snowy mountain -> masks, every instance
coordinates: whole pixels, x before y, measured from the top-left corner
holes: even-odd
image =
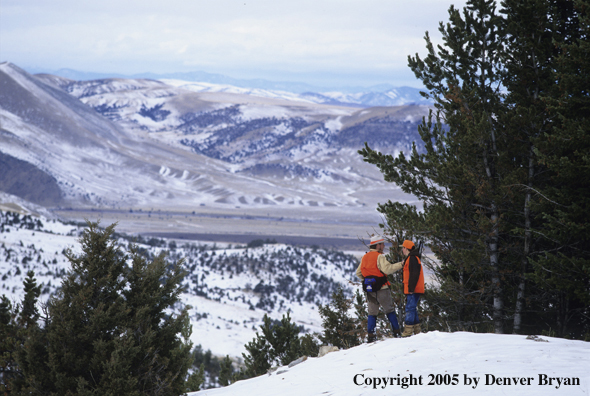
[[[333,291],[340,287],[351,293],[353,286],[348,282],[353,279],[358,262],[354,257],[338,251],[315,248],[304,248],[274,243],[256,243],[256,247],[207,244],[196,241],[186,242],[156,238],[120,235],[117,243],[127,252],[130,244],[136,244],[150,261],[164,250],[168,252],[167,260],[174,262],[184,258],[188,274],[183,281],[187,291],[181,297],[182,303],[193,307],[189,312],[193,330],[191,339],[194,344],[213,351],[215,355],[240,358],[246,343],[252,340],[265,314],[278,320],[289,311],[293,321],[308,331],[321,331],[321,319],[317,310],[317,304],[327,304]],[[0,209],[0,276],[2,280],[0,295],[5,294],[15,305],[24,297],[23,282],[28,271],[33,270],[42,291],[41,300],[45,301],[59,289],[63,275],[71,268],[64,254],[68,248],[77,254],[81,253],[78,238],[84,228],[79,224],[67,224],[21,208],[24,213]]]
[[[428,108],[417,106],[391,108],[374,108],[363,110],[338,106],[314,106],[323,101],[339,99],[347,95],[337,93],[322,100],[305,98],[286,92],[239,88],[230,86],[172,80],[155,81],[149,80],[127,80],[113,79],[86,81],[71,81],[48,76],[38,76],[44,81],[58,86],[130,132],[149,131],[152,136],[169,144],[192,147],[196,152],[227,162],[252,165],[262,162],[294,162],[313,154],[333,155],[340,148],[361,148],[366,140],[372,147],[409,149],[412,141],[420,140],[415,128]],[[361,96],[348,95],[352,100],[361,101]],[[334,171],[326,170],[327,175],[336,177]],[[390,97],[400,96],[391,92]],[[245,161],[254,156],[254,161]],[[319,174],[311,170],[309,174]]]
[[[266,96],[259,92],[212,89],[208,91],[185,82],[123,79],[76,81],[49,75],[32,76],[13,64],[0,64],[0,86],[1,160],[8,170],[0,175],[0,190],[33,201],[82,220],[93,209],[122,221],[126,230],[135,232],[154,226],[122,219],[131,210],[149,212],[160,210],[178,214],[235,216],[237,208],[241,218],[267,218],[266,224],[255,226],[241,222],[227,223],[231,233],[270,233],[274,219],[319,224],[313,227],[290,228],[288,234],[347,237],[352,240],[370,230],[380,219],[374,208],[386,199],[414,202],[414,198],[385,182],[377,168],[363,162],[357,151],[366,142],[372,147],[391,153],[409,149],[413,141],[418,141],[417,124],[428,111],[428,106],[373,107],[369,108],[319,104],[271,92]],[[175,231],[194,232],[195,227],[219,232],[219,221],[193,226],[179,218],[157,226],[161,232],[173,226]],[[45,185],[49,193],[39,196],[39,185]],[[29,178],[34,169],[37,176]]]
[[[365,107],[399,106],[402,105],[428,105],[432,103],[421,96],[418,89],[407,87],[401,87],[397,88],[392,88],[382,91],[364,91],[348,93],[336,91],[327,91],[319,93],[307,92],[300,94],[300,97],[319,103],[350,105],[355,105]]]
[[[531,395],[539,396],[562,395],[588,395],[590,391],[590,343],[547,337],[466,333],[443,333],[435,331],[421,334],[405,339],[389,339],[340,351],[332,352],[320,358],[308,358],[302,362],[278,368],[269,374],[238,382],[223,388],[210,389],[188,394],[194,396],[257,395],[262,396],[314,396],[327,395],[350,396],[402,394],[410,396],[430,394],[440,396],[473,395]]]

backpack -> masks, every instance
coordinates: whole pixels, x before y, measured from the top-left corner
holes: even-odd
[[[369,276],[364,279],[364,280],[362,284],[363,288],[363,291],[368,292],[376,292],[380,290],[385,283],[387,283],[387,276],[379,277],[373,276]]]

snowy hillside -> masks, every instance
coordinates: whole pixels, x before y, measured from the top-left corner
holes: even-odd
[[[379,217],[373,208],[388,198],[409,203],[416,200],[384,180],[377,168],[364,162],[357,152],[366,142],[391,153],[407,150],[417,138],[416,124],[429,109],[424,106],[376,107],[366,109],[222,92],[197,92],[151,80],[129,80],[113,79],[77,82],[54,76],[32,76],[11,63],[2,63],[0,67],[0,121],[2,125],[0,161],[11,164],[8,172],[0,174],[0,190],[29,199],[50,208],[73,216],[71,209],[81,212],[76,218],[82,220],[88,210],[101,210],[121,221],[128,210],[163,211],[186,214],[232,216],[281,219],[318,224],[317,229],[297,228],[298,235],[356,238],[378,223]],[[217,221],[206,225],[178,221],[158,224],[159,231],[192,231],[203,228],[225,233]],[[234,221],[229,232],[271,234],[271,230]],[[135,232],[155,225],[151,220],[149,225],[125,223],[126,229]],[[39,179],[55,193],[38,196]],[[356,227],[349,231],[341,227],[342,222]],[[34,168],[39,176],[33,179],[29,177]]]
[[[298,364],[277,368],[269,374],[236,383],[224,388],[211,389],[190,394],[218,396],[241,394],[300,396],[305,395],[352,395],[393,394],[422,395],[426,393],[438,395],[561,395],[588,395],[590,382],[590,343],[541,336],[533,337],[510,335],[429,332],[405,339],[389,339],[329,354],[320,358],[308,358]],[[240,357],[245,343],[252,340],[265,313],[276,320],[289,311],[294,321],[308,331],[320,331],[320,323],[315,304],[327,302],[327,294],[339,285],[349,288],[348,279],[352,278],[356,260],[339,252],[272,244],[249,248],[242,246],[206,246],[198,241],[183,244],[178,241],[137,237],[138,246],[150,257],[163,249],[170,251],[169,260],[185,258],[187,292],[182,297],[183,303],[191,305],[190,316],[193,328],[192,341],[217,355]],[[80,226],[29,214],[23,213],[0,211],[0,275],[2,279],[1,294],[5,294],[16,304],[22,297],[22,282],[28,270],[34,270],[42,291],[42,302],[55,293],[69,265],[63,254],[66,248],[79,253],[77,237],[81,231]],[[124,247],[131,242],[122,236],[118,242]]]
[[[439,396],[472,395],[529,395],[533,396],[566,395],[588,395],[590,391],[590,343],[547,337],[465,333],[443,333],[434,331],[403,339],[389,339],[344,350],[330,353],[320,358],[309,358],[297,365],[280,367],[269,374],[247,380],[239,381],[227,387],[207,390],[188,394],[194,396],[256,395],[261,396],[316,396],[325,395],[350,396],[373,395],[435,395]]]
[[[362,109],[342,106],[338,100],[283,92],[241,88],[215,84],[170,80],[161,81],[109,79],[86,81],[71,81],[49,76],[38,76],[44,81],[58,86],[132,134],[143,135],[147,131],[150,137],[164,144],[185,149],[231,164],[232,171],[265,178],[282,179],[304,178],[326,183],[358,181],[360,156],[355,152],[367,142],[373,147],[392,151],[409,150],[413,141],[418,141],[417,124],[428,111],[427,106],[415,106]],[[343,158],[357,159],[344,166],[333,166],[333,160]],[[362,96],[328,93],[341,99],[345,96],[358,101]],[[388,93],[392,97],[399,97],[398,93]],[[317,104],[330,102],[330,106]]]
[[[245,163],[250,166],[257,163],[278,160],[283,166],[313,156],[319,156],[316,162],[336,154],[339,149],[348,148],[359,149],[366,141],[372,146],[407,151],[413,141],[418,141],[417,124],[428,111],[427,106],[409,106],[402,108],[388,108],[361,109],[343,106],[336,98],[348,97],[352,100],[360,100],[361,96],[327,93],[322,100],[313,95],[301,96],[289,93],[174,80],[157,81],[109,79],[89,81],[58,80],[53,76],[39,76],[42,80],[55,84],[130,132],[148,131],[152,133],[151,137],[170,145],[188,147],[201,154],[235,164]],[[318,105],[331,100],[330,106]],[[303,167],[313,168],[312,164],[304,163]],[[392,97],[398,97],[398,93],[388,93]]]
[[[192,339],[195,345],[201,344],[205,350],[210,349],[215,355],[240,357],[246,343],[252,340],[265,313],[275,320],[288,312],[296,323],[308,331],[320,331],[321,321],[316,305],[328,303],[331,293],[340,287],[350,291],[352,287],[348,281],[353,279],[357,262],[355,258],[337,251],[272,244],[255,243],[259,247],[207,245],[196,241],[190,243],[164,239],[121,236],[117,243],[126,248],[134,242],[150,260],[164,250],[169,252],[167,259],[172,262],[183,259],[188,273],[184,281],[187,291],[182,296],[182,302],[193,307],[189,312],[193,328]],[[0,211],[0,275],[2,282],[0,292],[17,304],[23,297],[23,284],[27,271],[33,270],[42,289],[41,301],[45,301],[60,288],[62,276],[71,268],[64,254],[68,248],[79,254],[78,237],[82,230],[81,226],[64,224],[59,221],[14,212]]]

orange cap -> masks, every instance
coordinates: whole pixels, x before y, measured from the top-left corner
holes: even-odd
[[[414,249],[415,246],[413,242],[409,240],[404,240],[402,246],[410,250]]]

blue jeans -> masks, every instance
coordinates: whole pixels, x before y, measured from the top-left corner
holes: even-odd
[[[417,310],[417,306],[420,300],[421,294],[410,294],[406,296],[406,303],[405,312],[406,310],[405,323],[407,325],[415,325],[420,323]]]

